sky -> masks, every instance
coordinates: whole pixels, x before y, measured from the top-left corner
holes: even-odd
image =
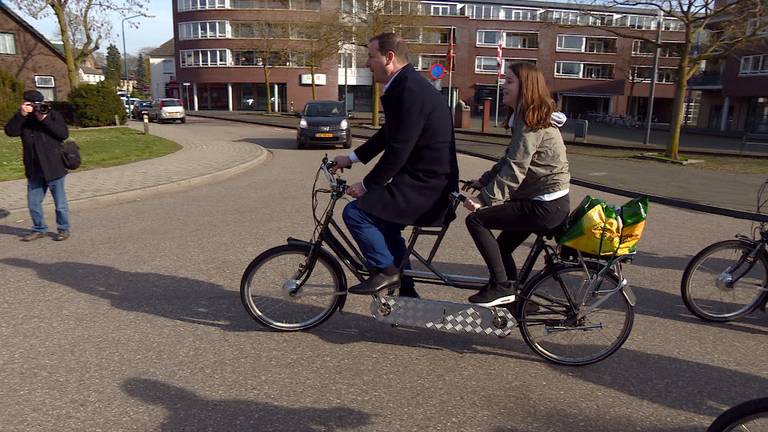
[[[125,22],[125,38],[126,50],[128,54],[137,55],[139,50],[146,47],[157,47],[173,37],[172,0],[149,0],[148,14],[156,17],[152,18],[137,18]],[[6,0],[3,2],[50,40],[55,41],[59,39],[58,22],[51,16],[39,20],[35,20],[21,12]],[[105,52],[110,42],[115,44],[122,54],[123,44],[121,32],[121,25],[122,17],[116,14],[112,18],[112,31],[109,40],[102,43],[100,51]],[[128,24],[132,23],[139,26],[135,27]]]

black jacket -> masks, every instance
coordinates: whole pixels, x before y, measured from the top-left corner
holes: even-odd
[[[356,149],[355,153],[362,163],[366,163],[382,152],[382,156],[363,181],[367,191],[358,201],[358,206],[370,214],[386,221],[407,225],[428,226],[439,226],[455,217],[449,202],[449,193],[458,190],[458,169],[455,147],[453,124],[447,101],[436,89],[409,64],[404,67],[393,80],[381,99],[386,119],[385,125],[365,143]]]
[[[68,128],[61,115],[55,111],[50,111],[42,122],[38,121],[34,113],[30,113],[25,117],[18,112],[5,124],[5,134],[11,137],[21,137],[23,148],[23,160],[25,168],[25,174],[27,178],[44,178],[47,182],[62,177],[68,172],[63,163],[60,148],[60,143],[68,138]]]

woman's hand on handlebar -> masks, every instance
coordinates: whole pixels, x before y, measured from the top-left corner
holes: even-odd
[[[334,157],[334,161],[335,165],[329,170],[333,174],[340,170],[342,173],[344,168],[351,168],[352,162],[349,157],[344,155]]]
[[[466,192],[471,191],[478,191],[483,188],[483,186],[480,182],[479,179],[475,179],[467,181],[459,180],[462,185],[461,190]]]
[[[471,212],[473,212],[483,207],[481,200],[477,197],[467,197],[463,202],[465,208]]]

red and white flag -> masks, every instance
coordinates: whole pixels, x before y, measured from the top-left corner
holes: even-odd
[[[503,59],[502,54],[503,40],[501,36],[497,47],[497,53],[496,57],[497,63],[497,71],[498,69],[497,77],[500,78],[502,74]],[[503,35],[503,32],[500,31],[500,34]]]
[[[453,66],[455,57],[454,34],[454,30],[452,26],[449,37],[449,47],[447,55],[447,65],[449,73],[453,70]]]

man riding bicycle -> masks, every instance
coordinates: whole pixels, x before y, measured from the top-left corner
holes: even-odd
[[[402,37],[394,33],[383,33],[369,40],[367,65],[373,74],[375,81],[384,85],[381,99],[386,119],[384,126],[365,143],[357,148],[348,156],[335,157],[337,168],[348,168],[355,162],[367,163],[381,153],[380,159],[362,181],[349,186],[347,194],[358,199],[345,206],[343,219],[365,258],[371,277],[360,284],[350,287],[348,292],[358,294],[372,294],[384,289],[400,289],[400,296],[416,296],[411,279],[404,280],[401,288],[401,272],[404,259],[407,267],[406,246],[400,232],[408,225],[427,226],[441,226],[449,219],[454,217],[448,194],[458,190],[458,173],[452,121],[450,111],[441,94],[407,62],[407,46]]]

